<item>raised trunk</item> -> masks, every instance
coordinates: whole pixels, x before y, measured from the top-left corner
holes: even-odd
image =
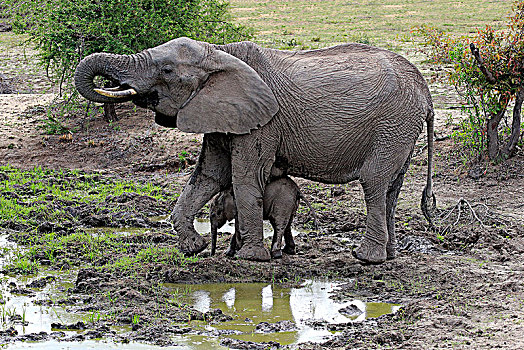
[[[122,94],[121,91],[115,90],[112,91],[113,96],[109,96],[100,92],[99,88],[95,84],[93,79],[97,76],[101,76],[106,78],[119,84],[124,84],[124,80],[129,80],[130,66],[132,62],[131,56],[109,54],[105,53],[96,53],[84,58],[79,64],[75,73],[75,86],[79,93],[88,100],[100,103],[111,103],[129,101],[132,97],[132,93]]]

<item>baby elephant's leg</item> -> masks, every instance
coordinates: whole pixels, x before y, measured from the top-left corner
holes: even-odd
[[[274,181],[267,185],[264,197],[264,214],[270,221],[273,227],[274,231],[271,250],[271,254],[272,258],[282,258],[282,237],[285,237],[286,247],[286,251],[294,255],[295,249],[295,245],[291,233],[291,226],[294,215],[298,207],[300,193],[298,187],[288,176]]]
[[[236,213],[236,208],[234,204],[234,200],[232,195],[231,190],[226,190],[221,192],[214,198],[210,204],[210,214],[211,234],[212,238],[211,243],[211,255],[215,255],[217,240],[218,229],[224,226],[226,222],[231,220],[235,217]]]
[[[282,242],[282,238],[285,232],[286,228],[286,224],[282,221],[277,221],[271,216],[270,221],[274,230],[271,249],[271,257],[274,259],[278,259],[282,257],[282,248],[281,250]]]
[[[295,255],[296,253],[296,247],[292,234],[291,225],[293,218],[292,216],[289,222],[289,223],[284,232],[284,236],[285,244],[283,251],[285,253],[289,255]]]

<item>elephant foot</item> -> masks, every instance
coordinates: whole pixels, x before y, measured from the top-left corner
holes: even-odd
[[[295,246],[290,246],[286,245],[283,250],[284,253],[288,255],[296,255],[296,251]]]
[[[230,257],[234,257],[234,256],[236,252],[236,250],[231,248],[230,246],[225,253],[226,256]]]
[[[352,255],[357,259],[363,264],[380,264],[386,261],[387,255],[385,247],[377,244],[371,244],[364,241],[360,246],[352,251]]]
[[[196,234],[182,239],[182,237],[179,242],[179,249],[184,255],[188,256],[195,255],[201,252],[206,248],[208,244],[202,236]]]
[[[268,250],[263,246],[253,246],[244,245],[236,254],[239,258],[248,260],[261,261],[270,261],[270,255]]]
[[[388,246],[386,248],[386,259],[388,260],[392,260],[396,258],[396,251],[394,246],[390,246],[388,243]]]
[[[271,258],[274,259],[281,259],[282,257],[282,250],[280,249],[272,251],[271,252]]]

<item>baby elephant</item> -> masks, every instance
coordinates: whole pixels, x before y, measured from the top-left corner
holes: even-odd
[[[274,231],[271,249],[271,254],[272,258],[282,258],[282,252],[281,248],[283,235],[285,242],[285,246],[283,250],[286,254],[295,254],[295,245],[291,231],[291,225],[295,214],[299,204],[300,199],[304,199],[314,216],[314,212],[309,202],[304,198],[295,182],[288,177],[283,177],[268,183],[265,189],[263,201],[263,218],[270,221]],[[212,240],[211,249],[211,255],[215,255],[217,235],[217,231],[227,222],[235,218],[237,213],[232,188],[219,193],[212,201],[210,205],[210,216]],[[229,256],[233,256],[239,247],[239,237],[237,224],[237,220],[235,220],[235,233],[232,237],[230,247],[226,253]]]

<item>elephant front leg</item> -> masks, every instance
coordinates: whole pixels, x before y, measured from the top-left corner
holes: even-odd
[[[237,208],[238,232],[242,247],[237,251],[236,255],[243,259],[259,261],[270,261],[270,256],[269,251],[264,247],[263,240],[263,205],[262,196],[259,190],[253,186],[249,185],[234,185],[235,197]]]
[[[181,252],[187,255],[192,255],[197,254],[205,249],[208,244],[202,236],[195,231],[193,222],[197,213],[213,195],[219,191],[219,187],[216,183],[209,181],[201,181],[209,179],[198,179],[195,183],[186,185],[176,204],[171,216],[175,229],[179,236],[179,248]]]
[[[213,139],[206,134],[198,163],[189,181],[186,185],[179,198],[171,215],[171,219],[179,236],[179,248],[181,252],[187,255],[197,254],[205,249],[208,244],[203,237],[198,234],[194,228],[194,219],[199,210],[216,194],[221,190],[224,190],[231,182],[231,169],[229,153],[221,147],[223,141],[219,139]]]
[[[272,135],[262,135],[259,128],[250,135],[241,136],[232,140],[231,148],[232,180],[237,211],[237,233],[239,237],[237,256],[244,259],[262,261],[270,261],[269,251],[264,247],[263,240],[263,193],[274,162],[277,144]]]

